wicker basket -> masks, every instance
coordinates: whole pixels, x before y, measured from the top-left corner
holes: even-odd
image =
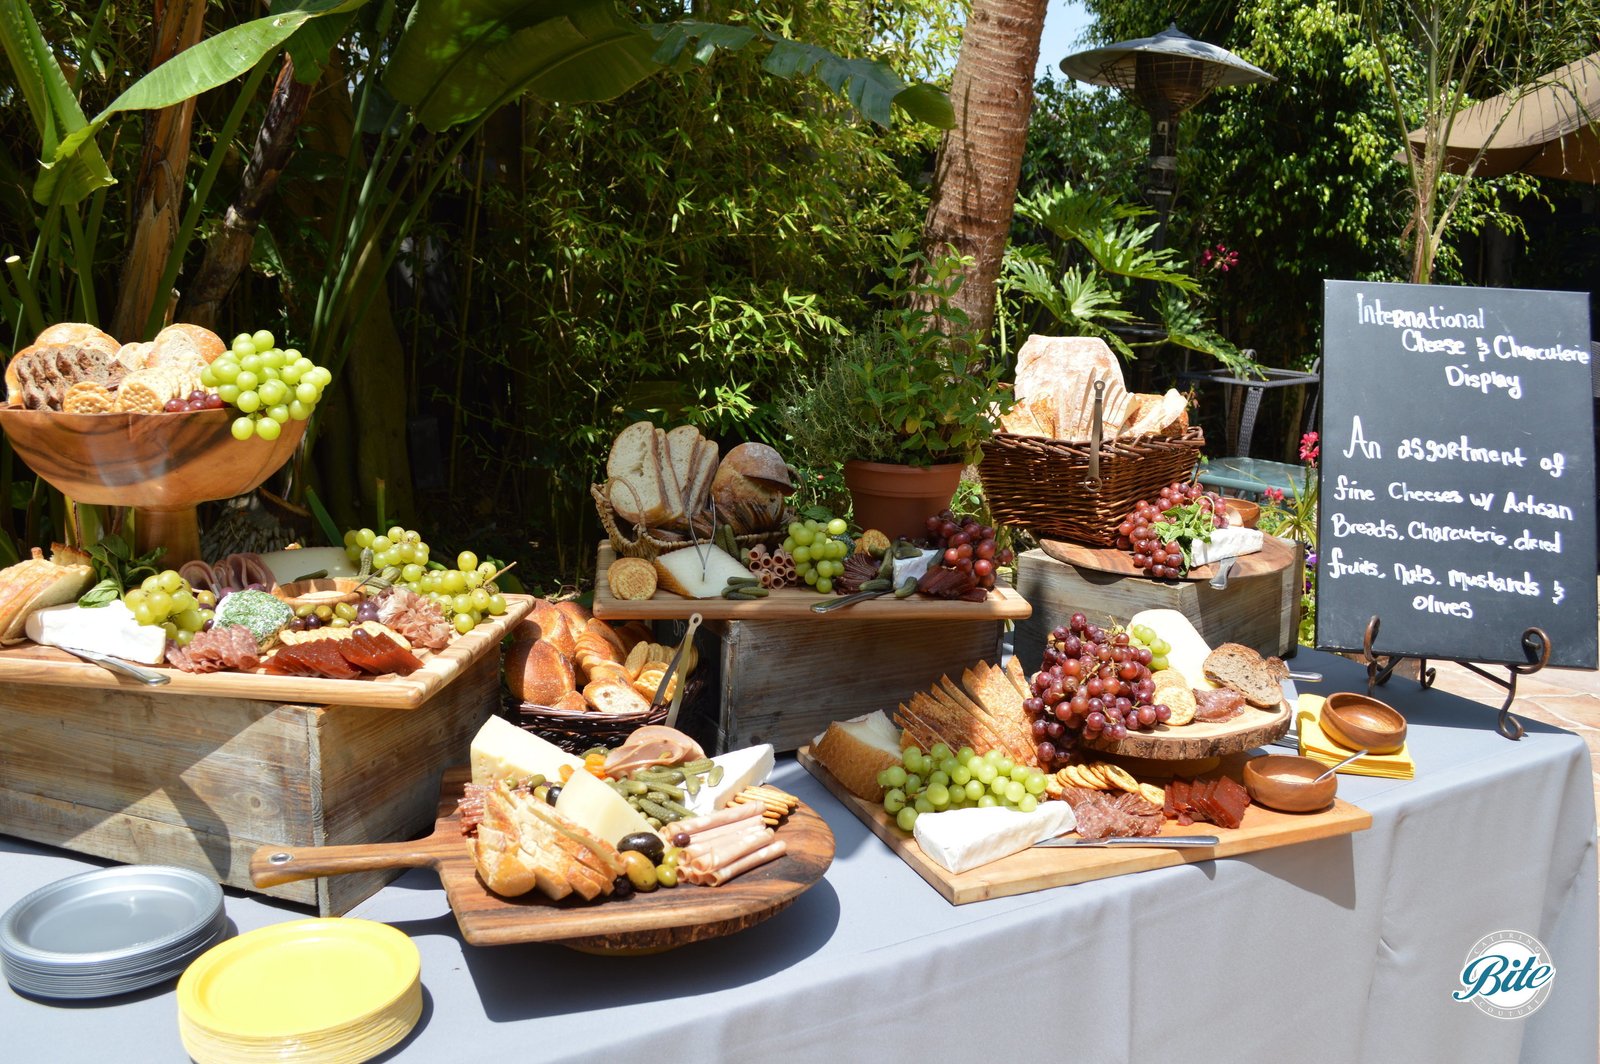
[[[1178,438],[1108,439],[1099,446],[998,432],[985,446],[979,473],[994,522],[1024,526],[1040,536],[1105,547],[1115,546],[1117,526],[1139,500],[1153,497],[1162,486],[1192,476],[1204,444],[1204,433],[1199,427],[1192,427]]]
[[[644,525],[633,525],[631,539],[623,528],[624,522],[611,506],[603,485],[591,485],[591,491],[601,523],[615,552],[618,557],[635,557],[651,560],[664,553],[692,546],[692,540],[665,540],[654,537]],[[772,545],[782,541],[793,514],[787,511],[780,527],[769,532],[736,536],[735,543],[746,549],[762,544]]]
[[[648,712],[629,713],[583,712],[562,710],[526,702],[508,696],[505,703],[510,719],[521,727],[573,754],[580,754],[596,746],[613,747],[620,745],[640,726],[664,723],[667,713],[667,706],[652,707]]]

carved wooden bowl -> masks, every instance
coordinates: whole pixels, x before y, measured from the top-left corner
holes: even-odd
[[[172,567],[199,556],[194,509],[200,502],[231,498],[255,489],[288,461],[305,432],[306,422],[289,420],[276,440],[234,440],[229,427],[236,414],[230,409],[154,414],[70,414],[0,407],[0,425],[18,455],[37,474],[77,503],[134,507],[138,548],[168,547],[165,563]]]

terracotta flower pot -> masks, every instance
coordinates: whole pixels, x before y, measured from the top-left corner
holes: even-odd
[[[964,463],[959,463],[921,467],[860,461],[851,461],[844,464],[843,475],[853,498],[855,522],[863,529],[874,528],[893,538],[919,538],[926,535],[926,519],[948,508],[959,482]]]

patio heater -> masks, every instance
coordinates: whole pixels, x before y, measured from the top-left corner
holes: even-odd
[[[1076,80],[1113,87],[1148,111],[1152,119],[1147,197],[1159,217],[1155,248],[1165,247],[1166,230],[1176,186],[1176,157],[1178,117],[1217,87],[1276,80],[1271,75],[1226,50],[1188,36],[1173,25],[1158,34],[1079,52],[1061,59],[1061,69]]]

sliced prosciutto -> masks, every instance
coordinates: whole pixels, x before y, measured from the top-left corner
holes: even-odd
[[[635,730],[622,745],[613,750],[607,757],[604,768],[607,775],[614,779],[620,778],[638,769],[659,765],[675,765],[705,757],[704,751],[695,740],[678,730],[661,725],[646,725]]]

